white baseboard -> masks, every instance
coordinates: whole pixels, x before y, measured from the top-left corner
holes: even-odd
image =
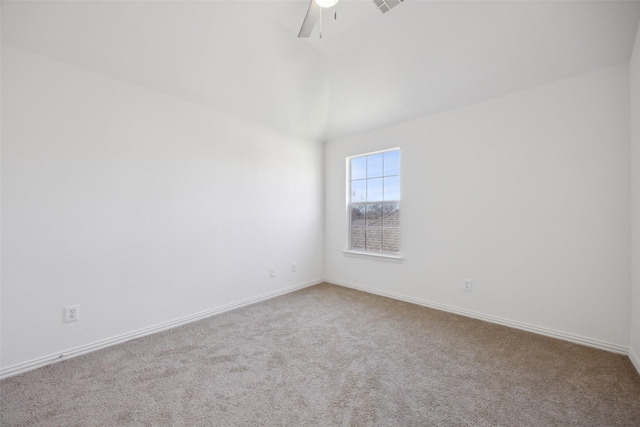
[[[253,304],[324,282],[333,284],[428,307],[506,326],[612,352],[627,355],[640,375],[640,357],[627,347],[602,341],[526,324],[433,302],[333,279],[317,279],[308,282],[264,294],[170,321],[75,348],[8,367],[0,370],[0,380],[64,360],[148,335],[166,330],[249,305]]]
[[[631,349],[629,350],[629,354],[628,356],[631,362],[634,366],[640,376],[640,357]]]
[[[0,369],[0,380],[64,360],[111,346],[183,325],[232,310],[260,302],[323,282],[323,278],[311,281],[289,287],[246,299],[177,319],[152,326],[89,344],[66,350],[62,352],[39,358],[5,368]]]
[[[329,283],[399,300],[431,308],[485,321],[539,334],[615,353],[626,355],[630,355],[629,348],[624,346],[603,341],[545,328],[488,315],[433,302],[381,290],[364,286],[327,278],[325,281]],[[635,363],[636,369],[639,366],[637,357]]]

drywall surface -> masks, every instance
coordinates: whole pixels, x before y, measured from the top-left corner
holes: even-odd
[[[488,101],[357,136],[331,141],[325,145],[325,277],[330,281],[466,311],[605,344],[623,353],[628,349],[630,328],[630,211],[629,70],[627,64],[549,84]],[[342,253],[347,244],[346,179],[345,157],[393,147],[401,147],[402,180],[401,231],[402,263],[355,258]],[[463,278],[472,280],[472,292],[462,291]]]
[[[291,138],[215,110],[83,70],[14,48],[2,47],[2,81],[2,364],[7,367],[282,289],[323,278],[322,144]],[[80,321],[63,324],[63,306],[80,305]],[[277,268],[275,278],[268,277],[272,266]],[[292,273],[291,264],[297,263],[297,272]]]
[[[640,28],[636,37],[632,55],[630,69],[631,101],[631,126],[632,168],[632,314],[630,355],[640,373]]]

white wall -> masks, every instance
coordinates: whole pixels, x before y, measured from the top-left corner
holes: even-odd
[[[323,277],[322,145],[314,142],[289,138],[224,113],[34,55],[22,50],[3,46],[2,59],[2,315],[2,368],[6,368],[113,337],[300,284],[315,282]],[[62,323],[64,305],[80,304],[80,322]],[[269,266],[277,266],[277,278],[269,279]],[[290,272],[292,262],[297,262],[297,273]]]
[[[329,142],[325,148],[325,278],[334,282],[499,320],[624,353],[628,347],[630,328],[630,220],[629,68],[623,65],[549,84],[477,104],[368,133]],[[345,185],[345,157],[399,145],[402,155],[402,251],[406,257],[402,264],[347,257],[343,253],[346,244]],[[473,279],[473,292],[465,292],[460,289],[464,278]]]
[[[632,269],[632,315],[630,357],[640,373],[640,29],[639,27],[633,50],[630,67],[631,97],[631,134],[632,156]]]

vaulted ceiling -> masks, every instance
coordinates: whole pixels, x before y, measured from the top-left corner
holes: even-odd
[[[2,42],[106,75],[216,108],[295,136],[324,141],[443,111],[560,79],[628,62],[640,18],[640,1],[432,1],[408,0],[383,15],[370,0],[341,0],[337,7],[337,20],[333,21],[333,10],[324,10],[322,39],[316,29],[309,39],[296,38],[309,4],[308,0],[274,1],[54,1],[2,1]]]

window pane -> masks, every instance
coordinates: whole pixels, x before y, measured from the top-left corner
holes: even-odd
[[[399,219],[399,215],[400,205],[398,204],[383,204],[383,225],[385,228],[390,227],[399,227],[400,223]]]
[[[385,252],[391,252],[395,253],[399,252],[400,228],[388,228],[390,229],[385,228],[383,231],[383,241],[382,250]]]
[[[392,177],[384,177],[384,201],[396,201],[400,200],[400,176],[396,176]]]
[[[366,251],[381,252],[382,250],[382,228],[366,228]]]
[[[366,156],[367,162],[367,178],[372,178],[381,177],[383,174],[383,153],[378,154]]]
[[[382,204],[374,204],[372,205],[367,205],[366,216],[366,227],[382,227]]]
[[[366,155],[361,157],[353,158],[351,160],[351,180],[365,179],[366,177],[367,159]]]
[[[366,200],[370,202],[381,201],[383,200],[383,178],[377,178],[375,179],[366,179],[367,185],[367,196]]]
[[[357,157],[350,158],[348,164],[349,184],[349,243],[350,249],[366,252],[396,254],[400,253],[400,184],[400,149],[389,151],[362,155]]]
[[[398,150],[386,152],[384,154],[384,176],[396,175],[400,175],[400,154]]]
[[[365,225],[366,205],[352,205],[351,210],[351,227],[364,227]]]
[[[351,229],[351,249],[357,249],[364,250],[366,249],[365,240],[365,228],[355,227]]]
[[[351,202],[357,203],[358,202],[362,202],[366,201],[367,180],[361,180],[357,181],[351,181]]]

